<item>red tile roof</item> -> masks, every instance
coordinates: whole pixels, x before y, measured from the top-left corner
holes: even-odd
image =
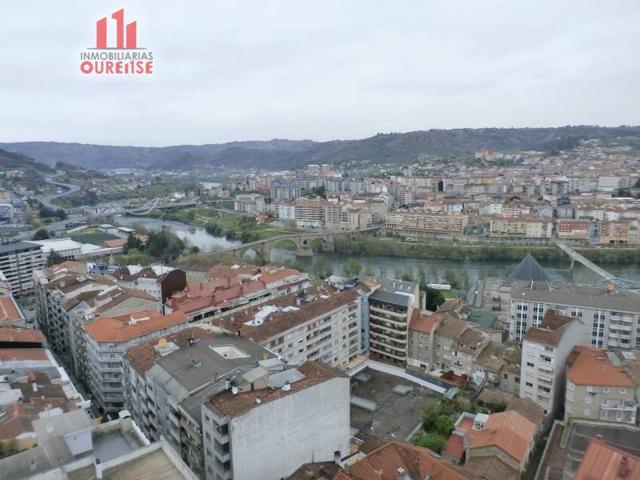
[[[298,305],[296,301],[297,294],[283,295],[267,302],[244,310],[233,315],[211,320],[211,323],[233,332],[238,332],[243,336],[259,343],[267,340],[285,331],[328,313],[336,309],[356,304],[358,297],[358,291],[367,288],[360,284],[356,287],[339,292],[331,292],[323,298],[320,291],[315,291],[316,295],[313,301],[306,301]],[[294,310],[287,311],[281,310],[271,313],[261,325],[255,326],[245,324],[253,319],[256,313],[267,305],[280,307],[295,306]]]
[[[15,302],[11,295],[5,296],[0,296],[0,323],[5,322],[20,321],[24,319]]]
[[[569,368],[568,377],[570,381],[577,385],[611,386],[618,387],[636,387],[635,383],[622,366],[616,366],[611,363],[604,351],[589,347],[583,346],[576,346],[569,358],[570,370]]]
[[[412,479],[423,479],[428,477],[434,480],[463,480],[472,478],[463,473],[451,463],[438,456],[429,449],[404,443],[394,442],[385,445],[370,453],[363,459],[340,472],[335,476],[333,480],[398,480],[398,469],[404,470]]]
[[[38,360],[49,360],[45,349],[39,348],[4,348],[0,350],[0,360],[5,361],[15,361]]]
[[[174,312],[168,315],[162,315],[161,313],[153,311],[143,311],[114,317],[105,317],[96,319],[84,326],[88,334],[95,340],[99,342],[124,342],[134,338],[143,336],[153,332],[164,330],[182,323],[186,323],[187,319],[184,313],[180,312]]]
[[[431,333],[439,322],[445,317],[445,315],[438,313],[429,314],[421,313],[418,309],[414,309],[410,320],[409,329],[415,331],[425,333]]]
[[[598,438],[592,438],[583,458],[579,468],[575,476],[575,480],[633,480],[640,479],[640,457],[634,455],[622,450],[609,445],[604,441]]]
[[[0,342],[29,343],[37,343],[44,344],[46,340],[44,336],[40,331],[31,329],[12,327],[0,328]]]
[[[489,415],[489,418],[483,429],[479,431],[473,430],[468,431],[466,435],[470,437],[470,448],[481,448],[490,446],[494,446],[502,450],[521,464],[525,463],[532,445],[536,430],[536,425],[516,411],[506,411]]]

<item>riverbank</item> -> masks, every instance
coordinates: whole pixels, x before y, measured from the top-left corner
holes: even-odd
[[[294,228],[276,227],[266,224],[257,223],[254,218],[231,213],[226,213],[204,207],[194,207],[161,213],[157,211],[152,212],[148,217],[180,222],[190,226],[204,228],[211,235],[217,237],[225,237],[228,241],[237,240],[243,243],[271,238],[279,235],[296,232]]]
[[[337,238],[334,243],[334,252],[343,255],[356,255],[406,257],[437,260],[468,261],[519,261],[529,252],[540,262],[557,262],[566,261],[567,257],[557,246],[489,245],[479,245],[459,244],[454,241],[448,240],[424,242],[406,242],[398,238],[390,237],[371,236],[361,241],[354,241],[348,238]],[[595,247],[591,248],[575,248],[575,250],[596,264],[631,264],[640,265],[640,248],[612,248]]]

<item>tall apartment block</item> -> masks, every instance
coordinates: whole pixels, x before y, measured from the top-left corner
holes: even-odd
[[[32,293],[34,288],[33,279],[34,272],[45,267],[46,263],[46,259],[41,246],[30,242],[18,242],[0,245],[0,270],[4,275],[11,288],[13,295],[17,296],[21,296]]]

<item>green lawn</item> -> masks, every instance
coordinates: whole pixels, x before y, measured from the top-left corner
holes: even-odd
[[[112,235],[106,234],[102,232],[95,228],[89,228],[91,229],[86,229],[71,235],[70,238],[75,241],[82,243],[87,243],[99,246],[101,246],[104,241],[108,240],[112,240],[118,238]]]

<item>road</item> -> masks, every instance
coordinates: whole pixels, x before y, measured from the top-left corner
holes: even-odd
[[[76,193],[80,190],[80,186],[77,185],[64,183],[56,181],[51,177],[45,177],[46,182],[48,183],[65,189],[64,192],[51,195],[40,198],[39,201],[44,205],[49,208],[54,209],[61,208],[53,204],[52,200]]]
[[[479,279],[476,284],[475,289],[471,288],[467,296],[467,303],[474,307],[482,307],[483,303],[485,284],[485,279]]]
[[[54,180],[55,177],[44,177],[47,183],[66,189],[64,192],[54,194],[39,198],[37,199],[45,206],[54,210],[60,208],[60,207],[52,203],[52,200],[78,192],[80,190],[80,186],[72,184],[64,183]],[[41,228],[54,232],[66,230],[65,225],[69,223],[73,223],[86,220],[86,215],[71,215],[66,219],[61,221],[44,224]],[[31,240],[34,234],[38,229],[22,232],[12,237],[13,240]],[[60,171],[57,175],[60,175]]]

